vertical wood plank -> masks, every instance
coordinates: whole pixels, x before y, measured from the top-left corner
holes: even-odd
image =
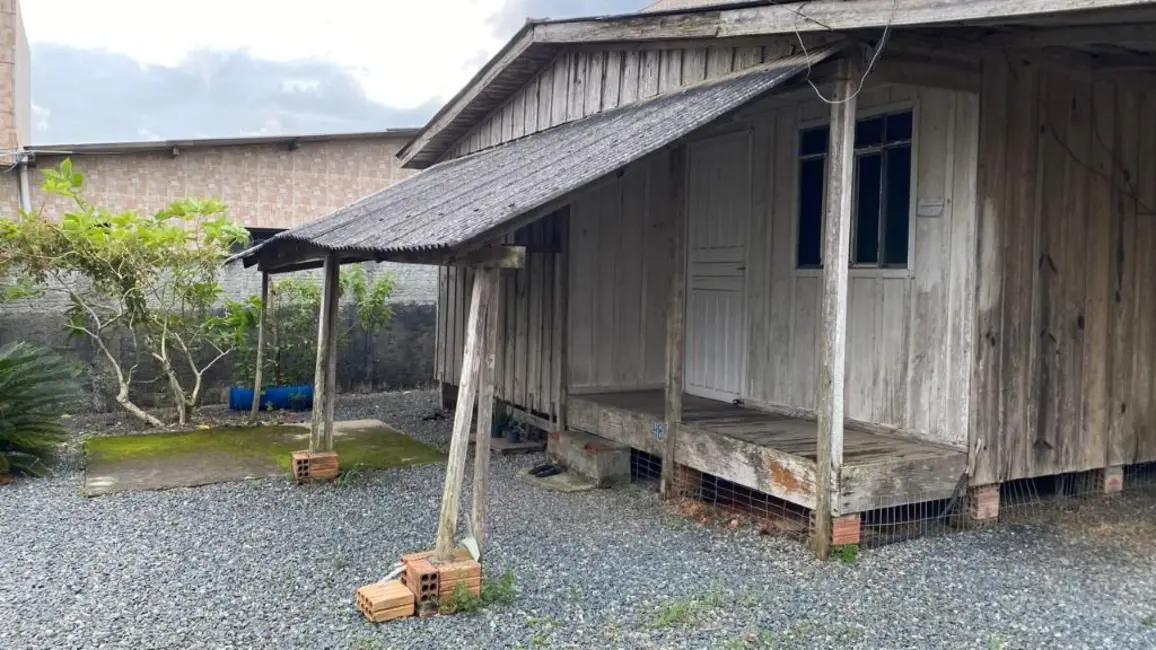
[[[1105,465],[1110,466],[1131,463],[1136,449],[1135,410],[1129,411],[1134,365],[1132,358],[1136,351],[1135,330],[1136,313],[1135,300],[1137,237],[1138,152],[1141,136],[1139,122],[1141,103],[1137,91],[1120,86],[1117,105],[1117,118],[1113,145],[1118,161],[1113,180],[1116,187],[1111,238],[1110,344],[1111,348],[1109,422]]]
[[[623,52],[615,50],[606,53],[605,71],[602,94],[601,110],[609,110],[620,106],[623,71]]]
[[[1108,377],[1110,352],[1109,337],[1111,246],[1110,238],[1115,190],[1112,181],[1115,177],[1112,146],[1116,107],[1116,86],[1107,81],[1093,86],[1092,154],[1091,163],[1095,172],[1091,180],[1087,228],[1086,295],[1085,311],[1086,333],[1084,352],[1085,375],[1083,435],[1070,441],[1060,456],[1060,461],[1076,470],[1103,466],[1107,449],[1109,385]]]
[[[732,72],[734,68],[735,48],[731,47],[711,47],[708,52],[707,61],[707,78],[715,78],[723,76]]]
[[[547,71],[543,71],[540,75],[531,81],[527,86],[525,90],[524,103],[524,133],[527,135],[535,133],[541,130],[539,124],[539,118],[541,102],[540,86],[543,76]]]
[[[681,85],[684,86],[691,85],[703,81],[707,75],[707,62],[708,50],[704,48],[686,49],[683,53]]]
[[[1156,283],[1150,280],[1156,276],[1156,178],[1156,125],[1152,119],[1142,119],[1140,125],[1139,172],[1136,177],[1138,198],[1136,250],[1137,260],[1134,303],[1136,318],[1134,333],[1136,344],[1132,353],[1133,365],[1132,396],[1128,407],[1134,421],[1134,442],[1129,462],[1143,462],[1156,460]],[[1156,89],[1143,92],[1143,105],[1139,115],[1148,116],[1156,114]]]
[[[576,52],[571,55],[571,65],[569,71],[569,82],[568,97],[567,120],[577,120],[585,115],[585,101],[587,90],[587,74],[589,62],[592,53],[584,52]]]
[[[472,494],[471,528],[480,553],[484,555],[485,529],[485,506],[490,456],[490,446],[494,401],[494,383],[497,351],[497,338],[498,315],[500,308],[500,270],[487,268],[480,271],[478,283],[484,284],[491,299],[485,310],[484,337],[480,343],[483,349],[483,361],[479,369],[477,414],[475,430],[475,463]]]
[[[979,99],[977,95],[969,93],[956,93],[955,133],[953,154],[955,159],[953,167],[951,258],[949,309],[951,315],[948,384],[950,389],[945,419],[948,436],[945,440],[950,444],[966,448],[969,428],[971,389],[971,374],[975,356],[975,262],[977,257],[976,240]]]
[[[979,151],[984,152],[979,162],[980,211],[977,227],[979,244],[976,300],[978,345],[974,368],[974,385],[969,445],[973,470],[971,482],[977,486],[1000,481],[1001,427],[1000,399],[1002,296],[1003,259],[1002,250],[1002,226],[1004,218],[1002,203],[1006,180],[1006,139],[1007,104],[1005,100],[1009,76],[1003,56],[992,53],[984,57]]]
[[[538,103],[537,108],[538,112],[537,119],[538,130],[544,130],[553,125],[552,116],[552,104],[555,68],[551,67],[544,70],[540,75],[538,87]]]
[[[621,82],[621,88],[618,105],[627,105],[638,100],[640,93],[640,74],[642,58],[641,52],[637,50],[631,50],[623,52],[623,62]]]
[[[798,111],[792,108],[783,110],[776,115],[770,155],[774,160],[771,183],[773,202],[768,218],[771,222],[770,260],[771,272],[769,291],[766,295],[769,328],[766,337],[769,342],[768,371],[762,377],[761,399],[769,403],[790,404],[804,406],[805,402],[794,402],[793,385],[807,385],[807,379],[788,372],[796,350],[805,350],[808,356],[807,367],[812,366],[816,348],[813,341],[807,348],[792,337],[794,317],[797,307],[792,299],[795,280],[792,275],[796,261],[795,224],[797,219],[798,183]]]
[[[556,427],[558,431],[566,431],[568,426],[567,414],[567,406],[569,390],[569,363],[568,359],[569,319],[569,243],[570,211],[566,207],[557,216],[557,241],[559,245],[559,252],[554,259],[554,288],[553,303],[554,307],[553,350],[552,356],[554,376],[553,380]]]
[[[658,92],[661,94],[669,93],[678,88],[682,83],[682,50],[678,49],[662,50],[661,53]]]
[[[687,242],[687,191],[686,187],[687,169],[687,154],[685,145],[679,143],[670,152],[670,236],[669,240],[671,261],[669,297],[667,312],[665,403],[663,454],[661,477],[661,490],[664,497],[672,497],[678,433],[678,428],[682,420],[685,341]]]
[[[599,51],[590,54],[586,73],[584,115],[594,115],[602,110],[602,99],[606,77],[606,60],[603,52]]]
[[[437,534],[434,560],[439,563],[450,561],[454,547],[460,504],[461,488],[468,451],[470,427],[479,386],[479,378],[487,307],[490,301],[490,284],[479,277],[474,281],[469,311],[457,405],[455,410],[451,441]]]
[[[551,125],[555,126],[566,122],[568,118],[569,98],[569,92],[571,88],[571,76],[572,54],[565,54],[558,58],[553,68],[553,83],[551,103]]]
[[[837,501],[843,460],[844,386],[850,233],[852,213],[854,139],[856,115],[856,85],[860,77],[858,52],[840,60],[835,99],[831,109],[825,217],[823,228],[823,280],[822,319],[820,325],[820,361],[817,397],[818,440],[816,466],[816,494],[814,548],[817,555],[825,560],[830,554],[833,509]]]
[[[663,51],[659,50],[645,50],[640,52],[641,62],[639,77],[639,88],[638,99],[644,99],[652,97],[658,94],[659,90],[661,62]]]

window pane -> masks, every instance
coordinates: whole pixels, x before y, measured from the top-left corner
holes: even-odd
[[[856,147],[863,147],[881,144],[883,140],[884,122],[883,116],[876,118],[858,121],[856,125],[855,144]]]
[[[827,152],[829,130],[828,127],[818,127],[802,131],[800,139],[800,155],[804,156],[818,154],[823,154]]]
[[[913,130],[913,115],[911,111],[887,116],[886,133],[886,140],[889,142],[907,140],[911,139]]]
[[[857,157],[857,193],[855,205],[854,238],[853,260],[855,264],[877,264],[879,260],[879,228],[881,197],[882,154],[877,153]]]
[[[886,209],[884,239],[884,264],[888,266],[906,266],[908,261],[908,239],[910,224],[911,160],[911,149],[909,145],[887,150],[886,155]]]
[[[800,168],[799,187],[799,220],[797,249],[798,267],[818,267],[821,263],[821,249],[824,189],[825,158],[802,161]]]

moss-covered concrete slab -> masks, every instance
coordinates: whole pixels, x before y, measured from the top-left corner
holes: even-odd
[[[307,425],[288,424],[282,425],[208,429],[185,432],[92,438],[84,442],[86,459],[85,492],[91,496],[131,490],[153,490],[192,486],[289,474],[291,451],[308,448],[309,431]],[[443,462],[444,456],[439,451],[375,420],[336,422],[333,436],[343,469],[358,466],[371,469],[389,468]]]

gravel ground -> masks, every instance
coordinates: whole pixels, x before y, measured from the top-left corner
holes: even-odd
[[[224,648],[374,650],[390,648],[949,648],[1156,648],[1156,545],[1116,545],[1100,520],[1093,532],[1059,527],[1010,526],[914,541],[865,552],[854,565],[817,563],[798,542],[756,535],[752,529],[720,530],[670,515],[651,492],[639,487],[567,495],[544,492],[517,481],[515,473],[539,457],[495,458],[491,478],[487,570],[515,574],[517,600],[476,614],[405,620],[376,626],[363,622],[352,606],[354,587],[381,576],[400,553],[428,547],[435,533],[444,466],[426,466],[363,474],[347,486],[293,487],[279,479],[85,499],[78,496],[79,475],[16,483],[0,490],[0,644],[6,649],[209,649]],[[445,444],[450,422],[420,420],[437,402],[431,393],[344,398],[339,414],[343,418],[377,417],[429,442]],[[1121,522],[1156,522],[1156,500],[1125,497],[1109,506]]]

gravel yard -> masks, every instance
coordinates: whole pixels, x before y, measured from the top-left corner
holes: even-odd
[[[516,480],[515,473],[539,457],[495,458],[491,476],[487,570],[515,574],[517,601],[476,614],[405,620],[376,626],[366,623],[352,608],[354,587],[381,576],[400,553],[429,547],[434,535],[445,466],[437,465],[367,473],[345,486],[292,487],[281,479],[83,499],[76,473],[0,487],[0,645],[5,649],[192,649],[581,648],[978,648],[1156,648],[1156,544],[1116,544],[1103,528],[1006,526],[866,550],[855,565],[819,564],[799,542],[710,528],[668,514],[655,495],[640,487],[562,495],[539,490]],[[433,392],[342,398],[338,418],[379,418],[427,442],[446,445],[450,422],[420,420],[437,403]],[[1120,498],[1109,506],[1123,522],[1156,522],[1156,499]]]

